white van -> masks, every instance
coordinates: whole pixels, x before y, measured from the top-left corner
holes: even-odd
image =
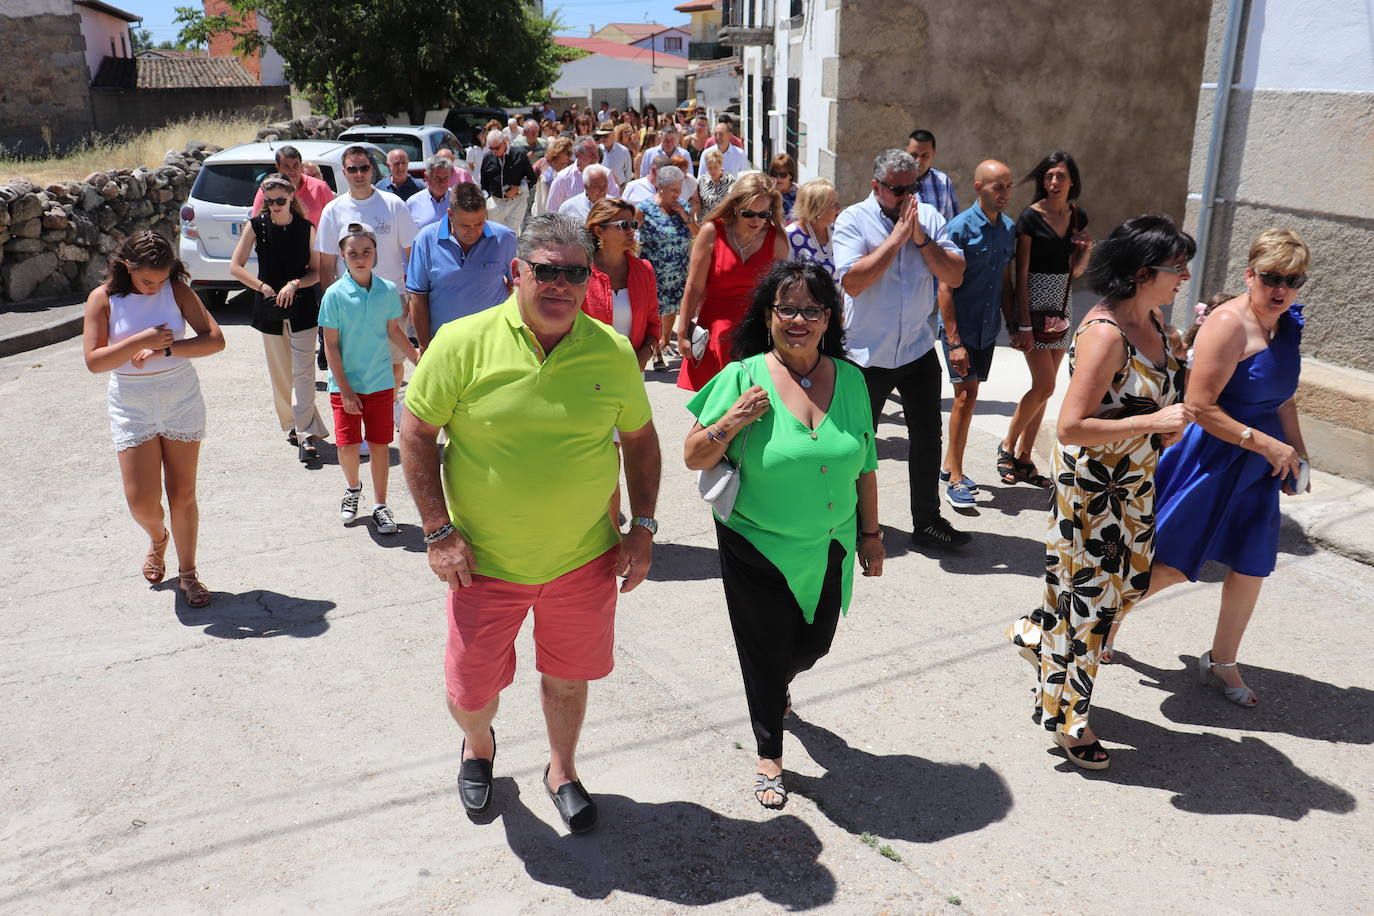
[[[229,274],[230,260],[251,210],[258,186],[264,176],[276,170],[275,151],[285,145],[295,146],[304,161],[317,165],[324,181],[337,192],[343,188],[342,151],[350,146],[361,145],[367,149],[374,164],[376,182],[388,176],[384,152],[372,143],[302,140],[246,143],[213,154],[204,161],[180,215],[179,255],[191,276],[191,284],[209,308],[222,305],[229,294],[244,287]],[[249,270],[255,270],[255,255],[250,255]]]

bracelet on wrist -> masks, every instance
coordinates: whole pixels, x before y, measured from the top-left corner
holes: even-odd
[[[861,539],[866,539],[864,538],[882,540],[884,534],[880,528],[872,532],[859,531],[859,535]]]
[[[428,545],[436,543],[457,532],[451,522],[446,522],[433,532],[423,534],[423,541]]]

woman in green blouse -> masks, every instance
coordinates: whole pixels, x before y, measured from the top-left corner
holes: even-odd
[[[877,515],[876,449],[867,392],[861,371],[844,359],[840,304],[834,282],[825,270],[810,262],[779,262],[761,282],[734,338],[734,359],[687,404],[698,420],[685,442],[685,464],[696,470],[714,467],[724,455],[740,469],[740,491],[727,521],[715,516],[723,584],[758,750],[754,795],[765,808],[781,808],[788,798],[782,779],[782,722],[790,707],[789,682],[829,652],[839,615],[849,607],[855,549],[865,576],[880,576],[885,555]]]

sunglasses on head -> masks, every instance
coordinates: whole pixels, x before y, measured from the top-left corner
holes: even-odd
[[[906,185],[893,185],[879,179],[879,184],[898,197],[902,197],[909,196],[916,193],[920,183],[914,183]]]
[[[775,305],[773,308],[776,315],[785,320],[793,320],[800,314],[807,322],[815,322],[822,319],[827,309],[813,306],[799,308],[791,305]]]
[[[1305,274],[1282,275],[1276,272],[1257,272],[1258,277],[1263,285],[1270,287],[1286,286],[1294,291],[1300,288],[1306,283],[1308,278]]]
[[[585,266],[566,266],[526,261],[534,273],[536,280],[542,283],[553,283],[561,274],[569,284],[578,285],[587,282],[590,272],[590,268]]]
[[[279,198],[271,197],[264,197],[264,203],[270,207],[275,207],[286,206],[289,202],[289,197],[283,197]]]
[[[603,225],[610,227],[617,228],[624,231],[637,231],[640,227],[640,222],[636,220],[630,220],[620,219],[622,220],[609,221]]]
[[[369,165],[353,165],[353,166],[344,166],[345,171],[350,174],[356,174],[370,172],[372,167]]]
[[[744,208],[738,210],[739,216],[744,219],[766,219],[772,216],[771,211],[756,211]]]

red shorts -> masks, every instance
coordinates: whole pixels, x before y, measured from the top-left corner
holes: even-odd
[[[370,443],[390,444],[394,437],[394,389],[387,389],[376,392],[356,395],[362,406],[362,414],[350,414],[343,409],[341,394],[330,393],[330,402],[333,410],[336,446],[357,445],[365,440]]]
[[[448,637],[445,658],[447,696],[455,706],[470,711],[480,710],[513,682],[516,665],[515,640],[529,610],[533,607],[536,669],[543,674],[566,680],[594,680],[607,676],[613,669],[614,618],[617,590],[614,566],[619,548],[613,548],[601,556],[549,582],[538,585],[519,584],[480,575],[472,576],[472,586],[448,591]]]

